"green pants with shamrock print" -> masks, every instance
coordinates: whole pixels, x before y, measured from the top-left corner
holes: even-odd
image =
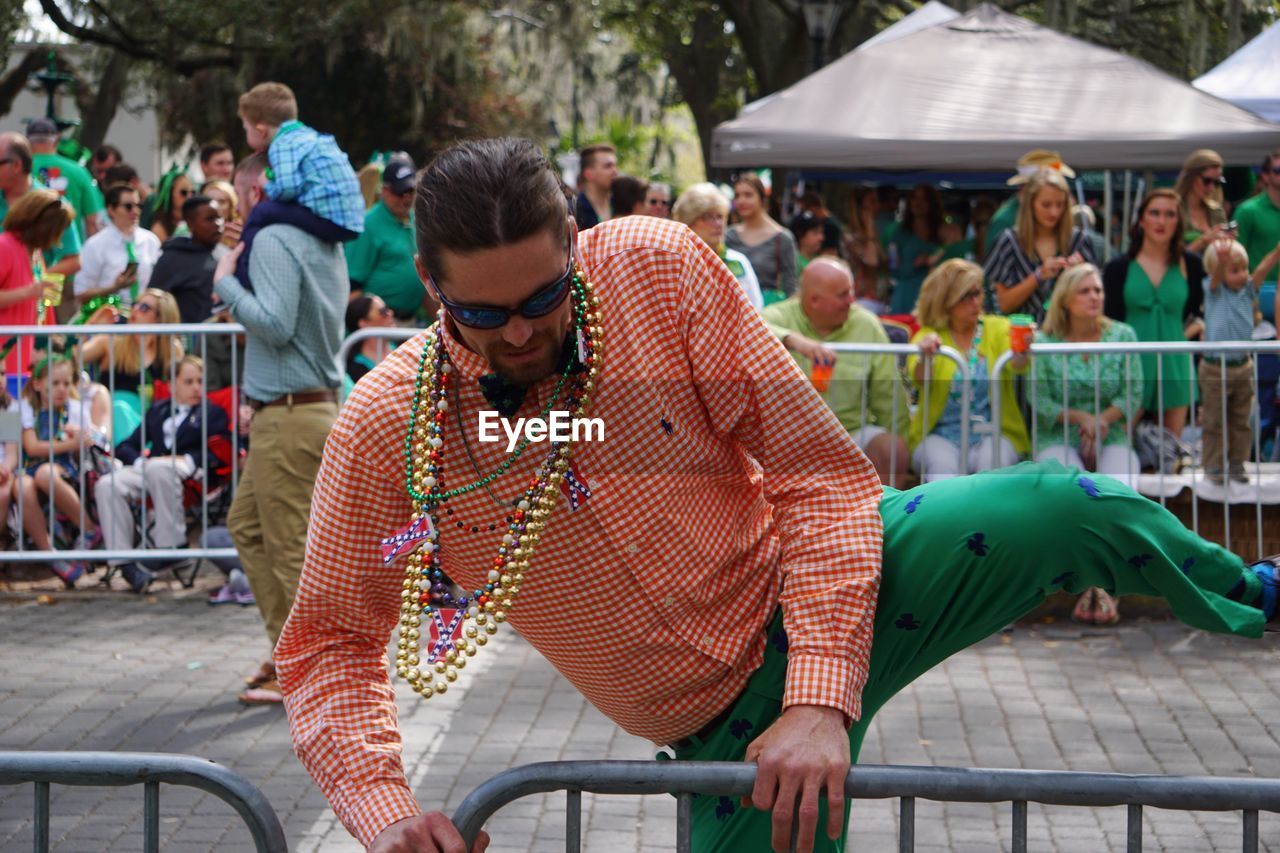
[[[1005,469],[935,482],[902,492],[886,488],[880,508],[884,523],[883,577],[878,599],[868,679],[862,694],[862,715],[848,733],[855,764],[870,720],[891,697],[933,666],[1027,614],[1058,589],[1076,594],[1093,585],[1119,595],[1163,596],[1181,621],[1199,629],[1261,637],[1265,622],[1261,609],[1245,604],[1261,596],[1261,583],[1238,556],[1189,532],[1170,512],[1115,480],[1050,463],[1025,463]],[[786,666],[786,642],[780,612],[770,625],[764,660],[724,721],[703,740],[694,739],[676,751],[677,760],[742,761],[748,743],[780,715]],[[693,804],[693,849],[699,853],[735,853],[770,850],[771,816],[726,797],[698,796]],[[846,843],[825,838],[826,810],[823,804],[814,850],[842,851]]]

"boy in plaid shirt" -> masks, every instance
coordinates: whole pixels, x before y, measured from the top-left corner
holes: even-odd
[[[355,239],[364,229],[365,208],[357,177],[347,157],[330,134],[322,134],[298,121],[297,103],[293,91],[283,83],[267,82],[255,86],[239,98],[239,113],[248,143],[257,152],[266,152],[270,163],[266,188],[267,199],[255,206],[240,236],[245,248],[237,262],[237,278],[250,290],[248,261],[254,236],[267,225],[280,223],[294,225],[326,242],[346,242]]]

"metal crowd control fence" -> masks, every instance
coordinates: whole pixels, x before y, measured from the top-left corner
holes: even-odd
[[[424,329],[388,326],[384,327],[368,327],[360,329],[346,337],[341,344],[337,359],[340,370],[346,375],[347,366],[350,359],[368,342],[389,342],[399,343],[409,339],[421,333]]]
[[[50,848],[50,785],[105,787],[144,785],[143,847],[146,853],[157,853],[160,848],[159,816],[160,786],[164,784],[191,787],[213,794],[230,805],[248,827],[258,853],[280,853],[287,850],[287,842],[279,819],[264,794],[244,777],[210,760],[184,755],[104,752],[0,752],[0,785],[34,784],[34,853],[46,853]]]
[[[24,399],[16,412],[0,412],[0,445],[20,456],[18,484],[36,479],[21,473],[42,463],[59,463],[66,476],[58,478],[72,486],[77,507],[69,512],[66,491],[57,502],[54,487],[39,490],[37,519],[29,517],[32,509],[12,485],[0,486],[10,492],[16,548],[0,552],[1,562],[102,561],[152,560],[162,562],[236,557],[235,548],[208,548],[205,538],[210,526],[210,497],[216,469],[224,469],[216,489],[225,491],[223,505],[228,505],[238,479],[241,446],[238,386],[241,356],[236,340],[246,329],[235,323],[170,324],[125,323],[106,325],[0,326],[0,342],[9,342],[9,363],[15,368],[7,378],[10,394]],[[82,538],[70,547],[31,548],[25,540],[35,528],[53,540],[57,531],[84,531],[91,525],[90,508],[96,503],[92,485],[119,466],[115,453],[128,417],[136,418],[143,449],[151,441],[145,416],[158,382],[174,389],[178,363],[172,357],[158,375],[150,369],[124,371],[125,350],[132,350],[133,362],[153,339],[157,354],[168,339],[171,352],[201,356],[206,400],[209,394],[210,345],[217,337],[220,365],[228,378],[227,409],[230,435],[222,449],[229,460],[211,454],[207,418],[201,421],[201,447],[189,492],[193,504],[184,510],[191,523],[187,531],[190,547],[151,547],[148,535],[155,513],[144,493],[136,508],[138,547],[84,548]],[[67,342],[64,357],[72,365],[73,385],[91,396],[76,404],[83,405],[78,448],[58,453],[53,441],[43,441],[43,453],[22,452],[24,427],[40,425],[75,442],[77,437],[65,433],[71,406],[56,415],[51,392],[35,396],[31,372],[52,370],[43,355],[57,339]],[[176,413],[176,402],[170,394],[170,418]],[[39,358],[28,358],[28,339]],[[35,381],[48,387],[49,379]]]
[[[1158,776],[1079,772],[857,765],[845,780],[845,797],[852,799],[900,799],[899,852],[914,851],[915,800],[976,803],[1012,803],[1012,851],[1027,853],[1028,803],[1088,807],[1127,806],[1127,852],[1137,853],[1143,849],[1143,807],[1190,811],[1243,811],[1242,848],[1245,853],[1256,853],[1259,846],[1259,811],[1280,812],[1280,779],[1260,779]],[[465,798],[451,818],[465,839],[468,850],[487,819],[510,801],[533,794],[566,790],[566,852],[581,851],[581,794],[675,794],[677,801],[677,853],[689,853],[693,795],[740,797],[752,791],[756,769],[754,764],[696,762],[571,761],[533,764],[508,770],[486,781]]]
[[[1156,376],[1142,378],[1156,382],[1156,422],[1162,431],[1165,425],[1165,356],[1186,356],[1188,378],[1176,380],[1198,389],[1199,381],[1194,358],[1210,356],[1210,372],[1218,376],[1223,389],[1220,413],[1223,466],[1221,491],[1210,494],[1222,504],[1222,545],[1232,548],[1232,493],[1226,465],[1230,446],[1226,387],[1228,366],[1223,357],[1251,357],[1251,383],[1254,393],[1254,415],[1256,419],[1259,389],[1258,354],[1280,354],[1280,340],[1240,342],[1036,343],[1032,345],[1029,377],[1030,431],[1034,455],[1053,445],[1069,445],[1069,425],[1063,420],[1061,440],[1056,434],[1049,439],[1038,434],[1037,421],[1037,400],[1052,390],[1037,381],[1037,367],[1050,359],[1061,360],[1061,402],[1065,410],[1068,392],[1067,360],[1084,356],[1124,355],[1124,396],[1142,401],[1142,389],[1133,374],[1137,356],[1155,355]],[[1154,475],[1149,475],[1160,503],[1167,506],[1171,487],[1175,494],[1186,485],[1191,488],[1190,525],[1195,534],[1203,536],[1199,503],[1213,486],[1198,464],[1192,464],[1186,474],[1171,475],[1158,466]],[[1251,463],[1246,463],[1246,471],[1253,471],[1252,496],[1257,557],[1264,557],[1268,550],[1264,542],[1262,436],[1256,424],[1252,431]],[[989,389],[992,422],[999,423],[1002,400],[999,380],[1016,355],[1006,351],[993,364]],[[1097,392],[1101,379],[1099,357],[1091,359],[1095,392],[1087,413],[1096,418],[1108,406]],[[1117,423],[1133,441],[1134,412],[1129,409]],[[1127,471],[1120,474],[1136,486],[1139,473],[1130,461]],[[1197,427],[1195,397],[1189,407],[1187,427]]]

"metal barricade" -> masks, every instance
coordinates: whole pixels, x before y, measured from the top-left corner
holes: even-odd
[[[1199,387],[1199,376],[1194,363],[1195,357],[1208,355],[1218,360],[1209,363],[1211,374],[1217,364],[1217,375],[1225,390],[1227,378],[1224,355],[1252,356],[1251,378],[1256,413],[1258,388],[1258,354],[1280,354],[1280,340],[1247,342],[1034,343],[1031,348],[1030,380],[1033,389],[1029,396],[1033,453],[1044,448],[1036,424],[1037,400],[1045,386],[1037,385],[1037,364],[1043,365],[1048,358],[1062,360],[1062,396],[1064,404],[1068,393],[1066,359],[1115,354],[1125,355],[1124,396],[1131,397],[1136,383],[1133,367],[1136,357],[1155,354],[1156,423],[1162,431],[1165,425],[1165,356],[1186,356],[1189,384]],[[1233,496],[1225,465],[1230,449],[1226,393],[1223,394],[1219,421],[1222,425],[1223,483],[1219,490],[1196,463],[1184,473],[1168,474],[1161,466],[1154,474],[1142,475],[1135,469],[1119,475],[1140,491],[1153,492],[1161,504],[1169,507],[1169,499],[1188,486],[1192,495],[1188,505],[1190,529],[1203,537],[1200,501],[1220,502],[1222,507],[1222,535],[1205,536],[1231,549]],[[1251,463],[1246,463],[1246,470],[1252,470],[1253,525],[1256,535],[1256,553],[1245,558],[1264,557],[1269,550],[1264,539],[1264,504],[1262,438],[1258,429],[1252,429]],[[998,422],[1002,403],[998,379],[1009,366],[1016,354],[1007,351],[996,360],[991,373],[990,402],[993,421]],[[1101,381],[1099,359],[1094,357],[1094,392],[1091,415],[1096,418],[1108,407],[1096,391]],[[1124,412],[1124,427],[1132,445],[1135,422],[1132,411]],[[1195,399],[1189,406],[1188,428],[1197,427]],[[1070,446],[1069,426],[1064,419],[1061,446]],[[1137,387],[1137,399],[1141,404],[1142,390]]]
[[[8,383],[34,399],[31,371],[54,371],[46,356],[28,365],[24,340],[33,339],[34,350],[50,352],[51,339],[75,340],[62,357],[70,363],[75,389],[83,387],[94,396],[83,402],[82,424],[77,424],[78,448],[56,452],[57,441],[38,441],[45,449],[35,454],[22,452],[24,422],[12,412],[0,419],[0,442],[20,453],[19,484],[32,479],[23,468],[58,463],[66,476],[54,477],[58,482],[39,499],[44,534],[50,537],[51,548],[27,547],[25,540],[30,528],[27,502],[14,495],[15,549],[0,552],[0,562],[105,561],[156,561],[161,563],[236,557],[236,549],[208,547],[205,540],[210,526],[210,490],[224,491],[222,504],[227,505],[237,483],[242,446],[238,394],[241,355],[235,338],[245,333],[244,327],[233,323],[172,324],[127,323],[106,325],[0,326],[0,340],[16,342],[15,370]],[[155,432],[149,438],[146,415],[157,382],[174,389],[178,359],[170,357],[159,376],[144,368],[136,373],[137,390],[118,388],[117,379],[123,376],[117,356],[131,338],[140,353],[153,335],[157,354],[163,346],[173,354],[198,355],[203,363],[204,400],[208,406],[218,405],[208,400],[209,344],[213,338],[228,338],[229,385],[227,461],[211,455],[207,419],[201,422],[201,451],[191,478],[193,505],[183,510],[190,520],[186,542],[174,547],[150,547],[149,533],[154,514],[144,489],[137,511],[137,547],[93,548],[52,546],[59,516],[54,493],[64,480],[74,487],[78,509],[63,513],[63,528],[86,531],[95,499],[93,484],[119,467],[115,451],[124,419],[120,416],[131,407],[139,421],[140,446],[146,449]],[[70,405],[56,416],[52,392],[37,406],[24,399],[27,420],[35,424],[43,417],[46,430],[65,435]],[[93,417],[94,406],[106,407],[105,423]],[[175,398],[170,393],[170,417],[177,413]],[[225,481],[214,476],[218,469],[224,470]],[[86,347],[92,343],[93,353],[86,359]],[[72,434],[61,441],[77,442]]]
[[[915,800],[976,803],[1012,803],[1011,841],[1013,853],[1027,853],[1027,803],[1084,807],[1127,806],[1127,852],[1134,853],[1143,850],[1143,808],[1191,811],[1243,811],[1242,848],[1245,853],[1256,853],[1259,846],[1259,811],[1280,812],[1280,779],[1257,779],[1136,775],[1104,773],[867,765],[855,765],[845,782],[845,796],[850,799],[900,799],[899,852],[914,851]],[[486,781],[464,799],[452,816],[469,849],[486,820],[506,804],[527,795],[566,790],[566,852],[577,853],[581,848],[581,793],[638,795],[673,794],[677,800],[677,833],[674,846],[678,853],[690,852],[690,826],[694,794],[737,798],[752,792],[756,770],[755,764],[700,762],[572,761],[533,764],[508,770]]]
[[[34,784],[34,852],[45,853],[50,849],[50,785],[105,787],[144,785],[143,847],[146,853],[158,853],[160,840],[159,823],[160,786],[164,784],[191,787],[213,794],[231,806],[248,827],[258,853],[279,853],[287,850],[287,842],[279,818],[262,792],[244,777],[210,760],[185,755],[105,752],[0,752],[0,785]]]
[[[355,354],[356,350],[367,342],[374,341],[402,342],[422,333],[422,329],[389,326],[385,327],[369,327],[360,329],[346,337],[342,342],[336,359],[341,373],[346,376],[349,359]],[[345,401],[346,390],[345,384],[340,402]]]

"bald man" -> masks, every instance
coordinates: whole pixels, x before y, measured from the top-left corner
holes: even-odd
[[[838,258],[818,256],[804,269],[796,296],[764,308],[762,318],[807,373],[814,364],[833,365],[832,379],[823,396],[835,415],[872,462],[882,482],[902,488],[909,476],[907,447],[905,441],[909,417],[906,394],[894,356],[839,353],[825,345],[835,343],[888,344],[888,338],[875,315],[855,304],[854,282],[848,265]]]

